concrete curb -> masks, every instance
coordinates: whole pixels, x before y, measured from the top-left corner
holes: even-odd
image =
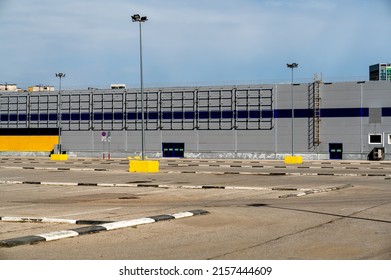
[[[24,223],[22,222],[29,223],[55,223],[76,224],[85,224],[89,225],[98,224],[109,223],[112,221],[107,221],[87,220],[78,220],[68,219],[48,218],[44,217],[40,218],[34,217],[18,217],[2,216],[4,217],[0,217],[0,221],[11,222],[19,222]]]
[[[242,172],[238,171],[238,172],[227,171],[223,172],[203,171],[164,171],[161,173],[182,174],[190,173],[195,174],[205,174],[228,175],[247,175],[270,176],[336,176],[367,177],[373,176],[386,177],[391,177],[390,175],[383,173],[363,173],[359,174],[353,173],[318,173],[320,172],[315,173],[293,172]]]
[[[337,187],[333,186],[328,188],[320,189],[299,188],[295,187],[280,187],[276,186],[270,187],[242,186],[209,185],[178,185],[156,184],[147,183],[141,184],[115,183],[90,183],[86,182],[82,183],[56,182],[47,182],[25,181],[0,181],[0,184],[29,184],[46,185],[69,186],[84,186],[107,187],[126,187],[149,188],[178,189],[204,189],[237,190],[247,190],[270,191],[302,191],[301,193],[295,194],[291,194],[280,196],[278,198],[296,197],[303,196],[309,194],[324,192],[341,189],[338,185]],[[31,222],[36,218],[20,218],[25,219],[24,222]],[[63,221],[67,224],[66,220]],[[22,222],[24,220],[19,220]]]
[[[40,170],[59,171],[101,171],[120,172],[127,172],[127,169],[126,171],[118,170],[113,170],[105,168],[78,168],[58,167],[42,167],[22,166],[11,166],[13,167],[7,166],[0,166],[1,169],[13,169],[32,170]]]
[[[305,196],[311,194],[327,192],[349,188],[354,186],[351,184],[348,184],[344,185],[335,187],[331,187],[323,189],[313,190],[308,190],[298,193],[294,194],[290,194],[279,196],[279,198],[283,198],[298,197]]]
[[[3,240],[0,241],[0,247],[13,247],[21,245],[34,244],[41,242],[48,241],[52,241],[66,238],[75,237],[81,235],[96,233],[103,231],[107,231],[130,227],[158,222],[167,220],[184,218],[199,215],[205,215],[210,213],[204,210],[190,210],[192,211],[181,212],[169,215],[160,215],[144,218],[123,221],[113,222],[107,222],[96,225],[93,225],[85,227],[68,230],[59,231],[40,234],[15,238]]]
[[[150,188],[177,189],[217,189],[240,190],[272,190],[270,191],[287,190],[283,189],[274,187],[266,187],[244,186],[234,186],[212,185],[178,185],[156,184],[147,184],[149,183],[141,184],[115,183],[80,183],[58,182],[47,182],[25,181],[0,181],[0,184],[29,184],[46,185],[69,186],[85,186],[108,187],[127,187]],[[300,189],[296,188],[288,190],[302,190]],[[307,190],[309,189],[302,189]]]
[[[235,171],[168,171],[161,170],[160,173],[179,174],[206,174],[229,175],[248,175],[271,176],[299,175],[304,176],[377,176],[386,177],[391,176],[387,173],[363,173],[359,174],[355,173],[332,173],[318,172],[314,173],[302,172],[255,172],[247,171],[248,172]],[[129,170],[119,170],[103,168],[77,168],[55,167],[32,167],[28,166],[22,167],[16,167],[0,166],[3,169],[13,169],[36,170],[65,171],[78,171],[101,172],[112,172],[127,173]],[[226,167],[249,168],[272,168],[279,169],[288,168],[285,166],[268,166],[234,165],[216,165],[212,164],[206,165],[178,164],[169,164],[169,166],[174,166],[183,167],[187,166],[216,167]],[[357,171],[361,169],[356,167],[350,168],[352,167],[314,166],[309,167],[305,166],[298,166],[297,168],[302,170],[317,169],[327,169],[332,171],[337,170],[353,170]],[[376,170],[383,169],[385,168],[365,168],[363,169]]]

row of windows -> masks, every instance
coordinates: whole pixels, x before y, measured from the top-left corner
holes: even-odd
[[[273,90],[260,88],[250,89],[236,89],[218,90],[214,89],[206,90],[167,90],[146,92],[144,97],[146,129],[153,130],[162,129],[166,130],[221,129],[259,130],[272,129]],[[141,106],[141,96],[139,92],[113,91],[102,90],[87,93],[79,92],[56,94],[14,95],[0,95],[0,127],[51,127],[58,126],[61,118],[61,126],[63,130],[88,130],[92,129],[119,130],[141,130],[142,119]]]

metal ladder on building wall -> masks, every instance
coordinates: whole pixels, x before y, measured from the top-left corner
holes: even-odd
[[[320,85],[323,83],[321,75],[316,74],[314,77],[314,82],[309,85],[308,90],[308,107],[312,113],[312,117],[309,116],[308,121],[308,150],[315,150],[321,143],[320,138],[320,124],[321,120],[320,107],[321,100],[320,95]]]

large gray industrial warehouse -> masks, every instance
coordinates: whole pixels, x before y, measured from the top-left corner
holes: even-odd
[[[282,159],[293,152],[307,159],[391,159],[391,81],[371,81],[327,83],[320,81],[305,84],[265,84],[233,86],[148,88],[144,90],[145,106],[145,151],[147,157],[224,158],[267,159]],[[61,140],[62,148],[71,156],[101,156],[109,153],[113,157],[118,157],[139,155],[141,151],[141,95],[139,89],[92,89],[55,92],[20,92],[0,94],[0,135],[17,135],[19,130],[28,135],[32,131],[39,134],[49,130],[55,134],[61,129],[62,133]],[[294,115],[292,128],[292,90],[294,98]],[[10,152],[3,149],[2,153]]]

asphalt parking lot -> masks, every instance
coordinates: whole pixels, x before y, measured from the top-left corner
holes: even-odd
[[[391,162],[339,161],[309,161],[297,166],[287,166],[281,161],[160,159],[161,171],[155,174],[128,173],[128,159],[105,160],[82,158],[72,158],[65,162],[51,161],[47,158],[11,157],[0,157],[0,259],[182,259],[391,259]]]

